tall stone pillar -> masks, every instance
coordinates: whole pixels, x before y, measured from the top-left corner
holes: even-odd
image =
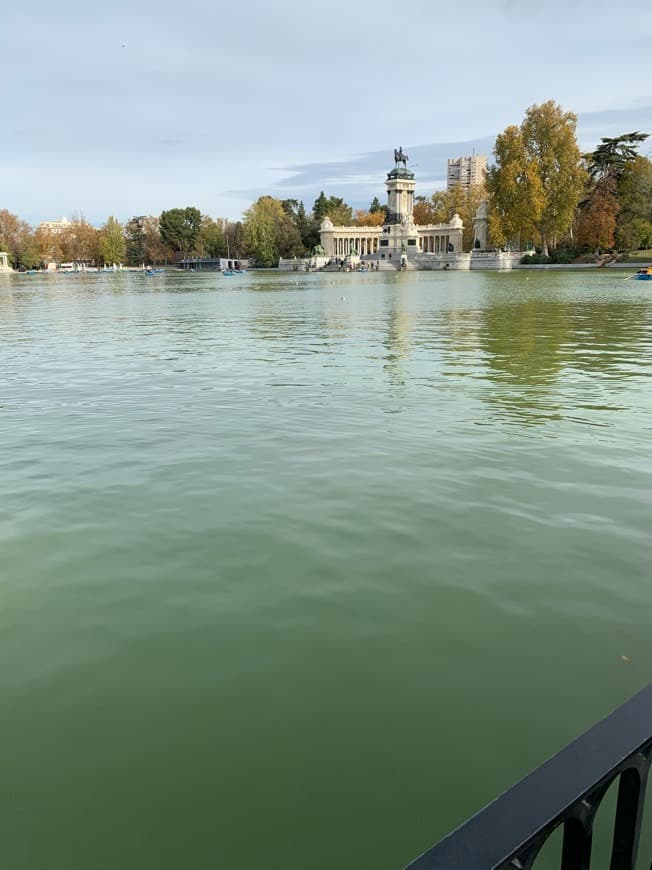
[[[474,235],[473,250],[484,251],[488,250],[488,201],[483,201],[479,206],[473,221]]]
[[[332,257],[338,256],[337,243],[337,239],[335,238],[334,225],[327,215],[323,220],[320,227],[320,242],[327,256]]]
[[[395,222],[399,222],[404,219],[412,220],[415,183],[414,178],[414,173],[410,170],[403,168],[396,167],[387,174],[386,186],[388,193],[388,205],[390,214],[396,216]]]

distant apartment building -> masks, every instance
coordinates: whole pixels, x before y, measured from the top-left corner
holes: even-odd
[[[455,185],[459,184],[467,188],[471,186],[484,184],[487,167],[487,157],[484,155],[473,155],[462,157],[448,159],[447,182],[447,189],[451,190]]]
[[[43,221],[38,225],[38,229],[47,231],[55,235],[60,234],[72,225],[64,216],[58,221]]]

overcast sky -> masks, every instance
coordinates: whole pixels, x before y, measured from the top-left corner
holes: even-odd
[[[321,189],[366,207],[375,193],[384,201],[384,174],[392,165],[392,148],[402,145],[417,176],[417,192],[429,193],[444,182],[446,158],[476,151],[489,154],[496,133],[522,119],[525,108],[551,98],[578,114],[581,147],[591,149],[602,136],[635,130],[652,131],[652,3],[636,0],[620,6],[598,0],[483,0],[457,4],[435,0],[408,0],[396,6],[386,0],[329,0],[219,1],[115,0],[97,5],[84,0],[18,2],[3,7],[0,41],[2,83],[0,154],[0,205],[33,222],[81,212],[98,224],[110,213],[120,218],[191,204],[214,216],[238,218],[253,198],[265,193],[303,198],[310,205]]]

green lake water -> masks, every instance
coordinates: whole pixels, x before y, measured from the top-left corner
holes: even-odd
[[[0,276],[0,866],[9,870],[263,870],[397,869],[652,679],[652,287],[616,270],[584,272],[305,274]]]

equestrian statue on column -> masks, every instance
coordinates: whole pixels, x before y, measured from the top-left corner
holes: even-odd
[[[399,163],[402,163],[404,168],[407,168],[408,155],[403,152],[402,146],[400,146],[398,150],[394,148],[394,154],[395,166],[398,166]]]

